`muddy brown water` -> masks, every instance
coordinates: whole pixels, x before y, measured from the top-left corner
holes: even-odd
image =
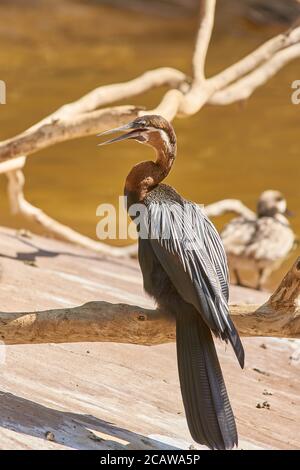
[[[122,11],[91,2],[54,2],[55,8],[50,10],[47,2],[25,7],[0,2],[0,79],[5,80],[7,87],[7,104],[0,107],[0,138],[4,139],[25,129],[63,104],[76,99],[97,86],[130,79],[149,69],[161,66],[173,66],[189,73],[196,23],[196,18],[169,19]],[[299,146],[299,127],[300,107],[291,103],[291,83],[300,77],[299,59],[290,64],[265,86],[260,89],[245,103],[222,107],[207,107],[195,116],[174,121],[178,139],[178,158],[167,181],[187,198],[206,204],[225,198],[237,198],[253,209],[260,191],[272,188],[281,190],[286,196],[290,209],[296,213],[291,222],[296,233],[300,233],[299,177],[300,173]],[[150,150],[132,142],[128,142],[101,149],[96,147],[97,138],[89,137],[57,145],[31,156],[26,165],[26,197],[50,215],[91,237],[96,237],[96,207],[103,202],[116,204],[123,189],[124,178],[132,165],[142,159],[153,158]],[[240,23],[216,28],[209,53],[207,73],[211,74],[224,68],[277,32],[276,28],[256,29]],[[1,177],[0,224],[15,227],[27,227],[33,230],[38,229],[9,214],[5,191],[6,179]],[[130,103],[153,107],[157,104],[164,90],[156,90],[134,99],[130,99]],[[271,279],[274,286],[300,250],[297,250]],[[222,227],[229,217],[215,219],[218,228]],[[116,245],[125,241],[114,241]]]

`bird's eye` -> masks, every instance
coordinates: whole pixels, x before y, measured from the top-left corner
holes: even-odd
[[[139,124],[141,127],[145,127],[146,123],[146,122],[147,121],[143,120],[139,122]]]

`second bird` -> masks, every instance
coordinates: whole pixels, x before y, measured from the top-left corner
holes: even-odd
[[[291,213],[287,208],[287,204],[285,199],[279,191],[271,190],[267,190],[260,195],[257,206],[257,216],[251,220],[242,216],[232,220],[226,225],[221,233],[221,237],[229,260],[229,265],[235,276],[236,284],[240,285],[244,285],[241,276],[241,271],[250,269],[253,273],[257,273],[257,280],[256,289],[262,289],[265,282],[273,271],[280,267],[295,245],[295,236],[287,218]]]
[[[176,340],[179,375],[182,395],[187,421],[191,434],[195,441],[214,449],[230,449],[238,444],[237,430],[218,359],[212,335],[231,343],[242,368],[244,364],[244,351],[238,334],[230,317],[228,304],[229,282],[226,255],[220,238],[216,230],[197,204],[186,200],[177,193],[175,189],[162,183],[172,168],[176,155],[176,136],[173,128],[162,116],[148,115],[138,118],[126,125],[102,134],[119,131],[124,133],[104,143],[112,143],[127,139],[132,139],[152,147],[156,153],[156,161],[145,161],[134,166],[127,176],[124,191],[127,197],[129,212],[135,204],[142,204],[147,215],[143,229],[139,231],[139,261],[143,275],[145,291],[156,300],[158,306],[173,314],[176,318]]]

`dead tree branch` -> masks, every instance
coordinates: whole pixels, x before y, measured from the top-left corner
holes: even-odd
[[[123,304],[100,302],[90,302],[78,307],[25,313],[8,313],[0,312],[0,337],[5,344],[24,344],[86,342],[111,342],[137,344],[150,346],[175,341],[175,322],[173,317],[165,312],[158,310],[150,310],[135,306]],[[230,305],[230,311],[234,322],[241,336],[270,336],[296,338],[300,338],[300,258],[298,258],[277,289],[267,302],[263,306],[251,305]]]
[[[293,59],[300,57],[300,44],[296,44],[288,48],[277,53],[268,61],[232,85],[214,94],[209,101],[210,104],[221,105],[227,105],[237,101],[244,100],[250,97],[256,89],[266,83],[270,79],[285,65]]]
[[[226,213],[231,212],[235,213],[248,219],[255,219],[256,215],[253,211],[246,207],[240,200],[234,199],[225,199],[205,206],[204,209],[208,217],[213,217],[220,216]]]
[[[194,81],[201,82],[205,81],[205,63],[214,24],[215,8],[216,4],[216,0],[203,0],[200,4],[200,19],[198,32],[195,47],[193,58],[193,63]]]
[[[79,233],[67,226],[53,219],[42,211],[41,209],[34,206],[27,201],[24,196],[23,191],[25,180],[24,173],[20,170],[7,172],[8,182],[8,195],[11,209],[14,214],[21,214],[28,220],[36,223],[43,227],[48,233],[51,233],[57,236],[57,238],[63,239],[96,252],[117,257],[132,256],[136,256],[137,252],[137,248],[136,244],[125,247],[112,247],[107,244],[94,240]]]
[[[216,82],[220,91],[225,88],[233,82],[240,79],[251,72],[261,64],[266,63],[278,52],[286,49],[295,44],[299,44],[300,38],[300,27],[295,27],[294,29],[290,29],[284,33],[282,33],[271,39],[243,58],[239,61],[208,80],[211,82]]]
[[[21,154],[30,155],[46,147],[68,140],[94,134],[111,126],[117,125],[121,125],[138,116],[139,108],[132,106],[119,106],[121,107],[106,108],[94,111],[88,113],[76,114],[71,117],[57,117],[45,122],[38,127],[34,127],[17,136],[2,143],[5,149],[2,153],[2,158],[13,158]]]

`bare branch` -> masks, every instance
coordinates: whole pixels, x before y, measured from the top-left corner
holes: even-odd
[[[234,64],[218,74],[207,80],[217,90],[221,90],[226,87],[231,83],[239,79],[253,70],[264,62],[268,62],[277,52],[300,42],[300,28],[299,26],[282,33],[266,42],[255,50]]]
[[[175,69],[167,67],[164,67],[148,71],[138,77],[127,82],[113,84],[99,87],[89,93],[73,103],[66,105],[59,110],[59,113],[70,115],[77,114],[85,112],[92,111],[101,106],[105,106],[111,103],[142,94],[151,89],[163,86],[168,86],[172,88],[177,88],[187,80],[186,75]]]
[[[215,93],[209,100],[209,104],[216,105],[227,105],[237,101],[244,100],[250,97],[251,95],[256,89],[264,84],[271,78],[285,65],[293,59],[300,57],[300,44],[296,44],[277,53],[267,62],[262,65],[246,76],[230,86],[222,90]]]
[[[122,124],[138,114],[134,112],[137,108],[133,106],[116,107],[95,111],[99,107],[118,100],[135,96],[157,87],[165,85],[176,88],[186,80],[186,76],[181,72],[175,69],[164,67],[146,72],[140,76],[127,82],[120,83],[99,87],[76,101],[63,106],[56,111],[28,129],[23,133],[0,143],[0,161],[22,155],[28,155],[45,147],[62,141],[93,134],[114,125]],[[121,119],[124,114],[124,121]]]
[[[200,19],[196,42],[194,52],[193,59],[193,63],[194,81],[199,82],[203,82],[205,79],[205,65],[207,53],[209,45],[214,24],[215,8],[216,4],[216,0],[200,0]]]
[[[90,302],[78,307],[25,313],[8,313],[0,312],[0,338],[7,344],[23,344],[81,342],[111,342],[150,345],[155,345],[175,341],[175,322],[172,316],[163,311],[145,309],[135,306],[123,304],[113,304],[105,302]],[[231,305],[230,309],[233,320],[241,336],[268,336],[300,338],[300,257],[285,277],[276,291],[266,303],[261,307],[254,305]]]
[[[12,171],[20,169],[24,167],[26,162],[26,157],[24,156],[20,156],[20,157],[9,160],[3,161],[5,162],[0,162],[0,174],[6,173]]]
[[[293,47],[299,46],[300,36],[300,27],[298,26],[271,39],[239,61],[218,74],[208,79],[204,80],[203,69],[201,70],[201,61],[198,54],[206,54],[207,49],[197,51],[199,40],[199,33],[197,39],[194,60],[194,74],[198,63],[200,79],[195,78],[190,89],[181,100],[172,95],[173,116],[175,116],[174,108],[178,106],[177,114],[185,116],[191,115],[196,113],[207,103],[216,105],[223,104],[228,104],[243,98],[239,98],[243,86],[248,85],[247,81],[243,81],[242,77],[263,63],[257,75],[251,79],[251,84],[248,88],[248,97],[258,86],[262,85],[280,69],[289,62],[299,56],[297,51]],[[164,111],[164,98],[156,110]],[[240,80],[236,83],[237,89],[233,83],[233,92],[228,85],[236,80]],[[282,52],[281,56],[277,57],[278,50]],[[170,107],[170,98],[167,105]],[[211,36],[207,35],[206,40]]]
[[[175,90],[168,90],[157,107],[150,111],[140,113],[145,114],[153,113],[162,115],[167,119],[172,120],[178,115],[191,115],[196,113],[206,102],[213,90],[212,86],[210,93],[206,83],[204,71],[206,57],[214,23],[215,5],[215,0],[200,0],[200,18],[199,25],[193,58],[193,73],[194,75],[192,84],[189,90],[185,93]]]
[[[180,87],[187,79],[186,75],[176,69],[168,67],[163,67],[148,71],[137,77],[126,82],[112,84],[98,87],[77,100],[73,102],[64,105],[25,131],[24,133],[35,131],[40,128],[45,124],[50,124],[59,120],[66,120],[93,111],[102,106],[127,98],[133,97],[155,88],[162,86],[168,86],[174,88]]]
[[[214,217],[222,215],[229,212],[233,212],[246,218],[247,219],[255,219],[256,215],[253,211],[246,207],[240,200],[234,199],[225,199],[205,206],[204,209],[208,217]]]
[[[138,116],[138,112],[139,108],[132,106],[119,106],[121,107],[106,108],[88,113],[72,116],[74,117],[53,119],[51,122],[42,124],[41,126],[35,126],[30,130],[28,130],[16,137],[0,143],[0,160],[10,159],[20,155],[29,155],[51,145],[64,141],[80,137],[94,134],[115,125],[121,125]]]
[[[157,114],[163,116],[166,120],[172,121],[176,116],[184,99],[183,94],[178,90],[169,90],[164,96],[161,101],[157,107],[151,110],[144,111],[140,111],[139,115],[152,114]]]
[[[7,173],[8,181],[8,193],[11,209],[14,214],[20,214],[30,221],[38,224],[44,228],[47,232],[67,241],[71,242],[99,253],[107,254],[117,257],[132,256],[136,256],[137,252],[137,246],[136,244],[126,247],[113,247],[101,242],[92,239],[79,233],[67,226],[60,223],[53,219],[38,208],[29,203],[25,198],[23,192],[23,188],[25,181],[24,175],[22,171],[19,170]]]

